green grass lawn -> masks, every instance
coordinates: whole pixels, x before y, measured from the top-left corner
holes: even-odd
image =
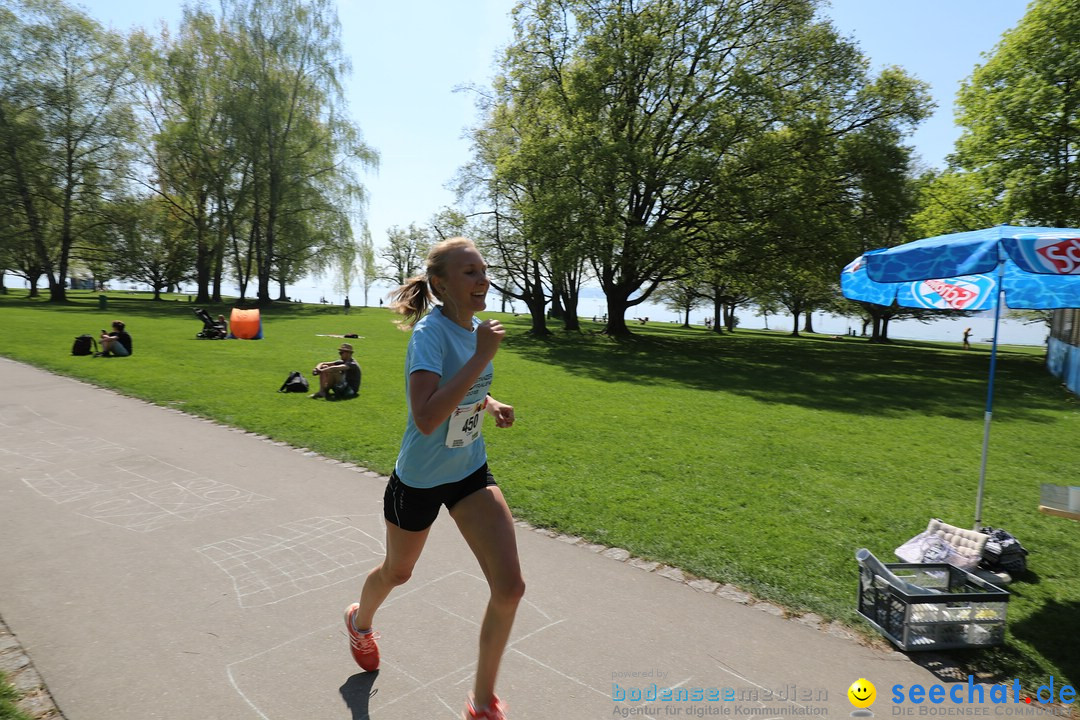
[[[891,563],[894,548],[923,529],[932,516],[966,528],[973,523],[989,356],[987,345],[965,353],[957,345],[904,342],[879,347],[858,339],[743,331],[724,336],[670,325],[635,326],[636,339],[618,342],[590,332],[541,340],[527,335],[528,319],[501,315],[509,334],[496,360],[494,396],[516,407],[515,428],[486,431],[492,467],[518,518],[682,568],[691,574],[731,583],[798,613],[811,611],[865,629],[854,611],[857,576],[854,551],[864,546]],[[212,418],[386,473],[393,467],[405,419],[403,363],[408,334],[396,328],[387,310],[354,307],[351,316],[329,305],[285,305],[262,310],[265,338],[260,341],[199,341],[194,336],[201,326],[187,300],[152,302],[144,295],[110,294],[108,311],[98,311],[96,293],[72,293],[73,303],[57,308],[14,291],[0,298],[2,354],[163,405]],[[1080,527],[1074,522],[1037,513],[1040,483],[1072,483],[1080,466],[1080,402],[1045,370],[1042,348],[1007,347],[1000,352],[983,520],[1014,533],[1030,550],[1029,573],[1011,586],[1007,645],[996,649],[952,652],[952,658],[1003,680],[1019,676],[1026,687],[1080,681]],[[333,404],[275,392],[288,373],[331,358],[344,333],[363,336],[353,341],[364,375],[360,400]],[[125,320],[136,344],[132,359],[97,359],[69,355],[74,335],[97,332],[116,318]]]

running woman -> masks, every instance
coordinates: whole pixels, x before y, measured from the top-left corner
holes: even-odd
[[[497,320],[480,321],[473,315],[484,310],[489,283],[484,260],[470,239],[454,238],[435,244],[427,258],[425,275],[411,278],[393,294],[391,308],[405,317],[401,326],[412,329],[405,366],[408,419],[397,462],[385,490],[386,554],[382,563],[367,575],[359,602],[347,607],[345,617],[353,657],[363,670],[373,671],[379,666],[378,634],[372,631],[374,615],[393,588],[408,581],[441,506],[445,505],[477,560],[489,584],[490,596],[480,630],[478,662],[474,686],[462,716],[466,720],[506,720],[505,706],[494,693],[497,674],[524,589],[512,515],[489,469],[481,430],[485,412],[493,417],[496,427],[507,428],[514,424],[514,408],[488,395],[493,375],[492,361],[506,332]]]

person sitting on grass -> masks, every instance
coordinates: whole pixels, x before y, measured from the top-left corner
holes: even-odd
[[[125,323],[121,321],[113,321],[111,332],[101,331],[100,339],[101,351],[94,356],[107,356],[125,357],[131,355],[133,346],[131,335],[125,331]]]
[[[311,373],[319,378],[319,390],[310,396],[313,399],[325,398],[329,400],[349,398],[357,396],[361,383],[361,368],[353,358],[353,345],[343,342],[339,348],[340,359],[333,361],[319,363]]]

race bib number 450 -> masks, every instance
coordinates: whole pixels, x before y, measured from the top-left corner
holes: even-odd
[[[471,444],[481,435],[484,412],[487,402],[486,396],[482,401],[475,403],[469,403],[458,406],[450,416],[445,445],[449,448],[463,448]]]

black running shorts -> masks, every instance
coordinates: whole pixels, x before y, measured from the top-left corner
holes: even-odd
[[[384,518],[390,523],[405,530],[417,532],[428,528],[433,524],[443,504],[450,510],[463,498],[486,487],[497,485],[486,463],[477,470],[462,480],[430,488],[417,488],[409,486],[402,482],[395,472],[391,474],[384,493]]]

